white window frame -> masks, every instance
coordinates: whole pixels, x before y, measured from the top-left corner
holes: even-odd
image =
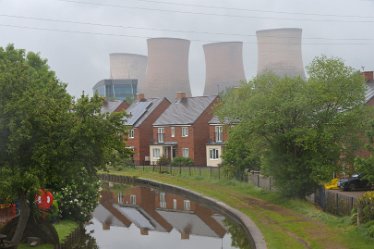
[[[135,137],[135,131],[133,128],[131,130],[130,128],[129,135],[128,137],[132,139]]]
[[[188,211],[191,210],[191,205],[190,200],[184,200],[184,210]]]
[[[152,151],[152,155],[154,159],[159,159],[161,156],[161,152],[160,148],[153,148]]]
[[[160,208],[166,208],[166,193],[164,192],[160,192]]]
[[[182,156],[185,158],[189,158],[189,148],[182,148]]]
[[[164,138],[165,134],[164,132],[164,128],[158,128],[157,137],[158,144],[159,143],[164,143]]]
[[[173,199],[173,209],[176,210],[177,208],[177,199]]]
[[[209,149],[209,158],[212,160],[218,160],[220,158],[219,155],[219,150],[216,148],[211,148],[213,149]]]
[[[136,205],[136,195],[130,195],[130,202],[132,205]]]
[[[223,142],[223,126],[215,126],[215,140],[218,144],[218,142]]]
[[[188,137],[189,133],[188,135],[188,127],[181,127],[181,131],[182,137]]]
[[[171,127],[171,137],[175,137],[175,127]]]

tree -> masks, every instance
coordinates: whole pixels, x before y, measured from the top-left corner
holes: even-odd
[[[355,165],[358,171],[359,172],[364,174],[364,178],[368,180],[371,184],[374,184],[374,122],[371,122],[370,127],[367,132],[367,143],[365,147],[368,153],[369,151],[369,156],[365,157],[357,157],[355,161]]]
[[[253,153],[252,149],[252,145],[253,141],[247,138],[251,135],[249,134],[245,134],[249,131],[243,128],[242,130],[243,126],[241,126],[236,129],[229,129],[229,139],[225,145],[222,156],[223,162],[222,166],[226,175],[231,178],[235,176],[238,179],[243,179],[246,170],[259,170],[260,166],[260,161],[259,157],[257,153]]]
[[[365,87],[364,80],[357,71],[345,65],[340,59],[323,57],[316,57],[308,67],[309,79],[280,77],[270,74],[259,76],[253,80],[230,92],[223,99],[223,104],[217,112],[221,119],[240,120],[239,124],[232,129],[241,130],[244,137],[250,142],[250,151],[260,156],[262,170],[273,176],[280,190],[284,195],[302,198],[313,191],[321,182],[331,178],[334,172],[339,172],[344,165],[352,164],[354,152],[360,147],[360,132],[365,126],[370,111],[365,107]]]
[[[104,168],[107,163],[113,160],[112,154],[126,156],[126,151],[122,142],[124,127],[121,120],[123,114],[100,114],[100,109],[103,100],[96,96],[91,99],[84,95],[76,102],[66,91],[66,85],[60,82],[49,68],[46,61],[37,54],[30,52],[26,54],[24,50],[15,49],[12,44],[4,49],[0,47],[0,186],[0,196],[17,200],[20,204],[20,216],[16,231],[12,239],[13,243],[18,244],[21,238],[28,219],[36,191],[40,188],[49,188],[58,191],[69,185],[78,177],[83,177],[88,181],[97,178],[96,173],[99,168]],[[85,171],[85,175],[79,174]]]

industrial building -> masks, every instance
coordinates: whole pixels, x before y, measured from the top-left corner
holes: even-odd
[[[260,75],[269,72],[271,72],[279,76],[291,76],[289,77],[300,76],[305,78],[304,66],[303,65],[301,44],[302,38],[302,30],[297,28],[284,28],[280,29],[260,30],[256,32],[257,36],[258,52],[258,63],[257,74]]]
[[[138,80],[136,79],[106,79],[99,81],[93,88],[93,92],[98,94],[100,96],[104,97],[108,100],[124,100],[129,99],[131,100],[135,98],[137,91]]]
[[[220,42],[216,43],[205,44],[203,47],[205,55],[206,71],[206,78],[205,82],[204,95],[216,95],[230,88],[240,85],[240,81],[246,81],[244,69],[242,52],[243,44],[242,42]]]
[[[139,86],[139,93],[144,93],[145,96],[150,97],[166,97],[173,102],[176,92],[182,92],[186,93],[186,96],[191,96],[191,91],[190,89],[188,64],[190,41],[184,39],[170,38],[152,38],[147,40],[148,48],[148,62],[145,80]]]
[[[110,59],[110,79],[137,79],[139,84],[144,80],[146,71],[147,63],[147,56],[137,54],[123,53],[112,53],[109,55]]]

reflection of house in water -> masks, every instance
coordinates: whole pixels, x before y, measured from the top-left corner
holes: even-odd
[[[163,192],[145,187],[137,186],[116,194],[109,192],[103,192],[100,204],[95,210],[94,215],[103,225],[103,229],[109,229],[110,226],[118,226],[129,227],[132,223],[139,228],[142,235],[148,235],[148,231],[170,232],[173,228],[181,233],[181,239],[189,239],[189,235],[194,235],[212,237],[223,238],[226,233],[225,227],[223,224],[224,217],[222,215],[215,213],[210,209],[197,203],[178,195]]]

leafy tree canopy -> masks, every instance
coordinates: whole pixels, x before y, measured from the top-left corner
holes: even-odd
[[[365,106],[365,83],[359,72],[347,66],[339,59],[321,56],[314,59],[308,68],[309,79],[280,77],[270,74],[262,75],[243,85],[238,89],[234,89],[223,98],[223,104],[218,108],[217,113],[221,120],[228,119],[234,121],[240,121],[233,129],[238,130],[247,141],[248,151],[261,158],[261,166],[264,172],[275,177],[276,184],[284,195],[302,197],[312,192],[321,182],[330,179],[334,172],[338,172],[344,167],[353,163],[354,153],[360,146],[360,134],[366,125],[368,118],[372,116],[371,110]]]
[[[5,48],[0,48],[0,190],[0,197],[20,201],[21,213],[20,223],[27,222],[29,204],[27,198],[31,203],[36,190],[43,187],[59,190],[74,182],[75,177],[82,177],[81,172],[85,172],[88,181],[96,177],[96,171],[112,161],[117,157],[125,157],[127,153],[123,144],[124,127],[121,120],[124,114],[101,114],[100,110],[103,100],[99,96],[90,97],[83,95],[76,102],[66,91],[66,85],[59,81],[54,72],[49,69],[46,60],[41,59],[39,55],[31,52],[27,53],[23,50],[15,49],[12,44]],[[16,242],[20,240],[19,233],[12,239]]]

